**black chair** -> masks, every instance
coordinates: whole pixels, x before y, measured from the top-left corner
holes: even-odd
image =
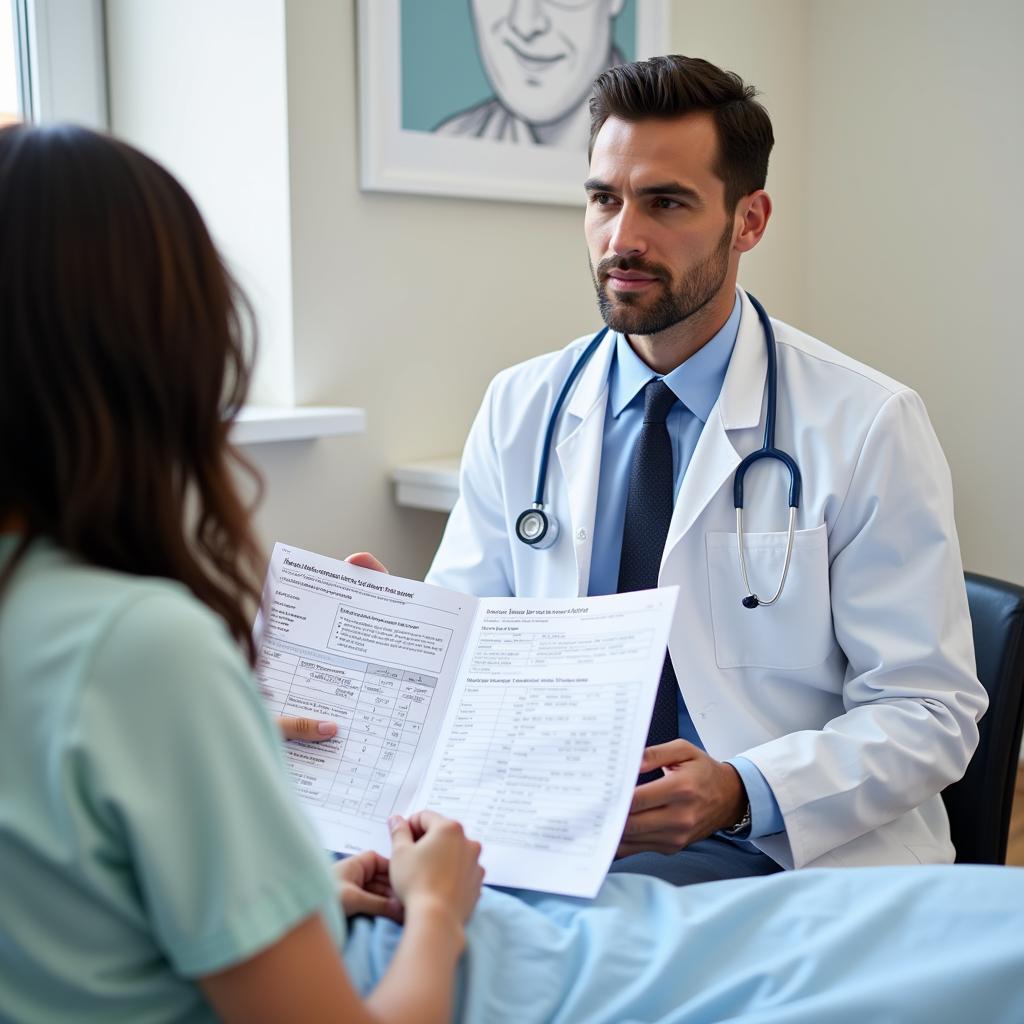
[[[1024,587],[978,574],[966,573],[965,577],[976,652],[978,675],[988,694],[990,705],[980,724],[980,742],[964,777],[942,793],[948,811],[957,863],[1004,864],[1024,721]]]

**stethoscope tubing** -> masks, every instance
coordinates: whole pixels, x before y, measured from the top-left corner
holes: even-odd
[[[773,327],[765,309],[755,297],[746,293],[756,312],[765,335],[767,359],[766,385],[767,389],[766,420],[762,447],[743,458],[736,469],[733,486],[739,565],[746,595],[742,600],[744,607],[772,606],[780,598],[789,573],[795,537],[796,512],[801,498],[802,480],[799,468],[792,456],[775,447],[778,374],[776,341]],[[783,463],[789,475],[789,518],[785,561],[778,588],[770,599],[759,598],[751,589],[743,542],[743,521],[744,481],[747,470],[756,462],[766,459]],[[544,498],[550,454],[561,409],[576,380],[609,331],[607,326],[598,331],[577,359],[563,385],[552,409],[543,440],[533,505],[518,516],[515,530],[517,537],[528,546],[540,548],[550,546],[558,532],[557,521],[544,509]]]
[[[550,415],[544,438],[535,492],[534,508],[543,508],[548,465],[554,434],[561,409],[575,381],[599,346],[610,329],[606,326],[596,334],[576,361],[563,385]]]
[[[765,430],[762,447],[743,458],[735,471],[733,489],[736,514],[736,531],[738,560],[746,595],[742,600],[743,606],[749,609],[776,604],[781,596],[789,573],[795,538],[796,511],[800,504],[802,481],[799,467],[789,454],[775,447],[775,432],[777,405],[778,370],[777,361],[777,343],[771,322],[765,309],[755,297],[746,293],[756,311],[765,334],[767,359],[766,387],[767,393]],[[785,559],[779,585],[770,599],[760,598],[751,588],[743,540],[743,521],[744,481],[747,470],[755,463],[765,459],[778,461],[786,467],[790,478],[789,497],[789,516]]]

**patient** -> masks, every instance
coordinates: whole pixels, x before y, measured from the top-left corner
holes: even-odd
[[[404,1022],[847,1021],[1024,1021],[1023,871],[994,868],[881,868],[802,872],[678,889],[646,877],[612,876],[594,901],[481,890],[478,846],[454,823],[428,812],[392,821],[393,856],[359,855],[332,870],[292,799],[276,734],[253,684],[249,626],[258,594],[259,556],[233,474],[249,472],[226,438],[248,384],[245,307],[188,196],[165,170],[124,144],[79,128],[0,130],[0,1020]]]

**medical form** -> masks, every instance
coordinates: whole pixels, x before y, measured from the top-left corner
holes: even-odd
[[[300,798],[328,848],[347,854],[365,849],[390,852],[387,816],[429,808],[460,820],[470,836],[481,842],[488,883],[584,896],[594,896],[614,855],[631,801],[665,653],[676,587],[589,599],[482,599],[371,571],[279,543],[272,556],[255,633],[258,648],[257,675],[266,702],[274,713],[333,719],[338,733],[326,742],[288,742],[285,755]]]

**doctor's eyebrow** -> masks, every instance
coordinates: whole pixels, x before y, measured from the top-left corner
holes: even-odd
[[[673,196],[685,199],[695,205],[703,205],[704,200],[700,193],[694,189],[676,182],[667,182],[641,187],[634,192],[638,196]],[[598,193],[607,192],[611,194],[618,194],[618,190],[613,186],[597,179],[588,179],[584,184],[584,188],[587,193]]]

